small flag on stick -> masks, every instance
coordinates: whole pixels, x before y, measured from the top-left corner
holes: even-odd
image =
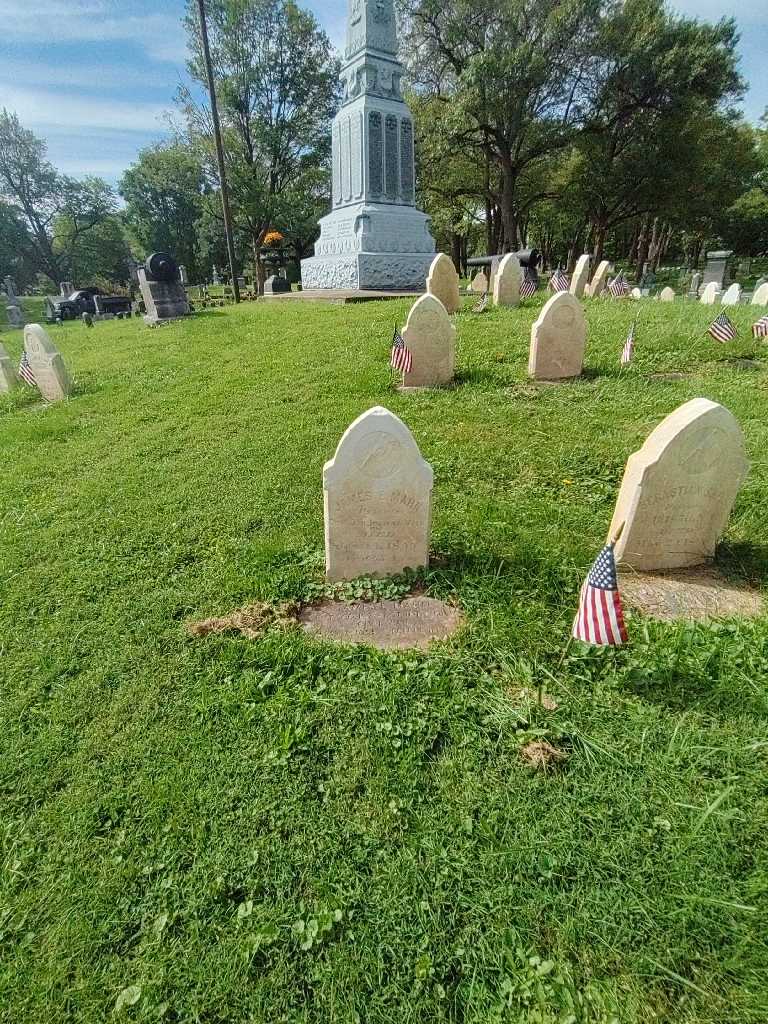
[[[615,298],[623,298],[630,294],[630,287],[623,272],[622,272],[610,282],[608,286],[611,296]]]
[[[530,277],[526,275],[521,283],[520,290],[520,295],[523,300],[534,295],[537,290],[537,282]]]
[[[483,313],[487,310],[489,299],[489,292],[486,290],[483,294],[480,300],[476,305],[473,310],[474,313]]]
[[[768,337],[768,315],[760,319],[753,325],[752,332],[755,339],[765,338]]]
[[[634,355],[637,321],[635,319],[631,327],[624,345],[621,356],[621,366],[626,366],[630,364]]]
[[[573,628],[573,638],[594,646],[617,646],[625,644],[628,639],[618,581],[613,541],[600,552],[582,589],[580,604]]]
[[[404,339],[396,327],[394,334],[391,355],[391,365],[393,369],[404,374],[410,372],[412,368],[412,354],[406,345]]]
[[[19,367],[18,375],[25,383],[34,388],[37,386],[35,377],[34,377],[26,350],[24,350]]]
[[[559,267],[558,267],[551,277],[549,285],[550,289],[555,293],[568,290],[570,286],[570,280],[567,274]]]
[[[737,329],[724,311],[716,318],[710,326],[707,333],[715,340],[719,342],[726,343],[733,340],[737,337]]]

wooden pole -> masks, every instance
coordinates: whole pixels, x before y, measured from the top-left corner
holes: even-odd
[[[198,0],[201,39],[207,76],[219,171],[224,224],[234,299],[237,304],[241,301],[236,265],[231,213],[221,130],[210,51],[205,4],[205,0]]]

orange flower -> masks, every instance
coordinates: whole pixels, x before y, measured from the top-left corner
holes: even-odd
[[[272,246],[284,242],[284,236],[279,231],[273,230],[265,235],[263,244],[266,246]]]

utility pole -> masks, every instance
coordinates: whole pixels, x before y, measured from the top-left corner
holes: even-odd
[[[235,302],[240,303],[240,292],[236,268],[231,212],[223,146],[209,42],[205,4],[205,0],[198,0],[201,37],[206,68],[219,171],[224,223],[231,277]]]

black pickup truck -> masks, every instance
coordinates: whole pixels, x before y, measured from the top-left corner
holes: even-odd
[[[69,297],[54,298],[49,301],[48,314],[47,318],[50,323],[60,320],[72,320],[81,318],[84,313],[95,314],[99,313],[108,314],[130,313],[132,306],[131,299],[123,296],[102,296],[98,288],[86,288],[75,291]]]

